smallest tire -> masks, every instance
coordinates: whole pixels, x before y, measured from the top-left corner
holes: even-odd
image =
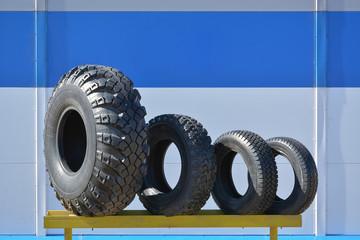
[[[316,166],[312,156],[306,147],[298,141],[294,139],[286,137],[278,137],[267,140],[268,145],[271,147],[274,157],[280,155],[286,158],[290,163],[293,169],[295,176],[295,180],[294,187],[289,197],[284,200],[277,196],[266,212],[268,214],[276,214],[291,215],[300,214],[308,208],[314,199],[317,189],[318,178]]]

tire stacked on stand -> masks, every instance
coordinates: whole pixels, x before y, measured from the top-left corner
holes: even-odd
[[[204,206],[209,197],[215,181],[216,168],[214,154],[214,149],[211,144],[211,140],[203,126],[196,120],[188,116],[172,114],[165,114],[150,120],[148,131],[148,142],[150,146],[150,154],[148,158],[148,170],[145,176],[141,193],[139,197],[145,208],[152,214],[171,216],[175,215],[194,214]],[[179,151],[181,156],[181,171],[180,178],[176,186],[172,190],[167,181],[164,172],[164,160],[166,152],[171,143],[175,144]]]
[[[140,189],[146,169],[146,158],[149,152],[144,117],[146,113],[145,109],[140,103],[140,94],[133,86],[132,81],[117,70],[109,67],[96,65],[84,65],[73,68],[62,77],[54,90],[48,104],[48,108],[45,119],[44,140],[44,153],[46,161],[46,166],[50,179],[50,184],[54,189],[56,196],[64,207],[78,215],[89,216],[97,216],[114,215],[131,203],[136,194]]]

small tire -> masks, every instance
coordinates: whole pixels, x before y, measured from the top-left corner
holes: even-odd
[[[298,141],[294,139],[286,137],[278,137],[267,140],[268,145],[270,146],[275,157],[280,155],[286,158],[290,163],[294,171],[295,179],[294,187],[290,195],[285,200],[277,196],[266,212],[268,214],[274,214],[291,215],[300,214],[306,210],[311,204],[316,194],[318,181],[317,169],[312,155],[304,145]]]
[[[141,186],[143,176],[146,170],[145,160],[148,154],[148,146],[146,141],[145,108],[140,105],[140,94],[133,86],[132,82],[119,71],[115,71],[108,67],[96,65],[82,65],[72,69],[64,75],[54,89],[48,104],[48,108],[45,118],[44,141],[44,153],[46,161],[46,169],[49,175],[50,184],[54,189],[55,195],[64,207],[78,215],[89,216],[103,216],[116,214],[131,202]]]
[[[148,165],[147,173],[144,178],[142,189],[139,197],[145,208],[152,214],[170,216],[177,215],[194,214],[203,207],[208,199],[215,180],[215,174],[216,168],[215,163],[213,146],[211,144],[211,140],[206,131],[200,123],[189,117],[181,115],[168,114],[155,117],[150,122],[148,128],[148,142],[150,146],[150,154],[147,161]],[[172,189],[169,185],[165,177],[164,168],[164,158],[167,150],[171,143],[174,143],[177,147],[181,156],[181,163],[182,167],[180,177],[176,186]]]
[[[275,161],[270,148],[266,142],[261,137],[254,133],[247,131],[231,131],[220,136],[215,142],[215,150],[217,169],[216,179],[212,195],[216,203],[225,214],[238,214],[243,215],[260,214],[266,211],[273,201],[276,195],[277,185],[277,170]],[[247,190],[244,195],[239,194],[234,184],[232,176],[232,164],[237,153],[241,155],[248,169],[248,179],[249,185]]]

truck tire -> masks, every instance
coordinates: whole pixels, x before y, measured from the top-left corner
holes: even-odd
[[[150,154],[147,161],[148,165],[147,173],[144,178],[142,189],[139,195],[140,200],[148,211],[153,214],[170,216],[177,215],[194,214],[205,204],[210,195],[215,179],[215,174],[216,170],[213,147],[211,144],[211,140],[206,131],[200,123],[189,117],[181,115],[168,114],[155,117],[150,121],[148,129],[148,142],[150,146]],[[171,143],[174,143],[177,147],[181,156],[181,163],[182,167],[179,181],[173,190],[167,182],[164,171],[164,160],[166,152]]]
[[[276,195],[277,185],[277,169],[275,161],[270,148],[266,142],[261,137],[254,133],[247,131],[231,131],[220,136],[215,142],[215,152],[217,168],[217,172],[216,179],[212,195],[216,203],[225,214],[239,214],[243,215],[260,214],[267,210],[273,201]],[[232,166],[236,153],[241,155],[248,169],[248,179],[249,185],[245,195],[240,195],[237,191],[233,181],[232,174]]]
[[[146,170],[146,159],[148,152],[147,137],[144,118],[146,114],[145,108],[140,105],[140,94],[133,86],[132,82],[119,71],[104,66],[94,65],[82,65],[72,69],[64,75],[56,86],[50,99],[45,119],[44,140],[44,153],[51,186],[54,188],[55,195],[64,207],[77,215],[90,216],[103,216],[116,214],[129,204],[140,189],[143,176]]]
[[[268,214],[278,214],[289,215],[300,214],[308,208],[312,202],[316,194],[317,188],[318,178],[316,166],[312,156],[306,147],[298,141],[294,139],[286,137],[277,137],[267,140],[267,142],[271,148],[275,157],[279,155],[283,156],[288,159],[294,171],[295,179],[294,187],[288,198],[282,199],[277,196],[266,212]]]

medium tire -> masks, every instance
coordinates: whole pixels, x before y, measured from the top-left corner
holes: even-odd
[[[267,210],[273,201],[276,195],[277,185],[277,170],[275,161],[270,148],[262,138],[256,134],[248,131],[232,131],[224,134],[215,141],[215,150],[217,169],[217,175],[212,195],[216,203],[225,214],[240,214],[245,215],[256,214],[260,214]],[[232,165],[236,154],[240,154],[245,162],[248,169],[248,179],[249,185],[245,195],[240,195],[237,191],[233,181],[232,174]]]
[[[295,177],[295,183],[292,191],[288,198],[282,199],[277,196],[266,212],[268,214],[276,214],[291,215],[300,214],[306,210],[311,204],[316,194],[318,181],[318,176],[316,166],[313,157],[305,146],[297,140],[286,137],[277,137],[267,140],[267,142],[272,149],[274,157],[280,155],[286,158],[290,163],[293,169]]]
[[[104,66],[92,65],[84,65],[73,68],[62,77],[53,92],[48,104],[48,108],[45,119],[44,140],[44,153],[46,161],[46,168],[49,174],[50,184],[54,189],[56,196],[64,207],[78,215],[89,216],[97,216],[114,215],[127,206],[133,199],[136,193],[140,190],[143,176],[146,170],[145,162],[148,152],[144,117],[146,113],[145,108],[140,105],[140,94],[133,86],[132,82],[119,71]]]
[[[148,171],[144,178],[143,187],[139,196],[141,201],[147,210],[153,214],[171,216],[175,215],[194,214],[203,207],[208,199],[215,180],[215,174],[216,170],[213,147],[211,144],[211,140],[206,131],[200,123],[189,117],[181,115],[166,114],[156,117],[150,121],[148,129],[148,142],[150,146],[150,154],[147,161],[148,165]],[[171,143],[174,143],[177,147],[181,156],[181,160],[182,168],[179,181],[173,190],[169,185],[165,177],[164,168],[164,160],[166,152]]]

